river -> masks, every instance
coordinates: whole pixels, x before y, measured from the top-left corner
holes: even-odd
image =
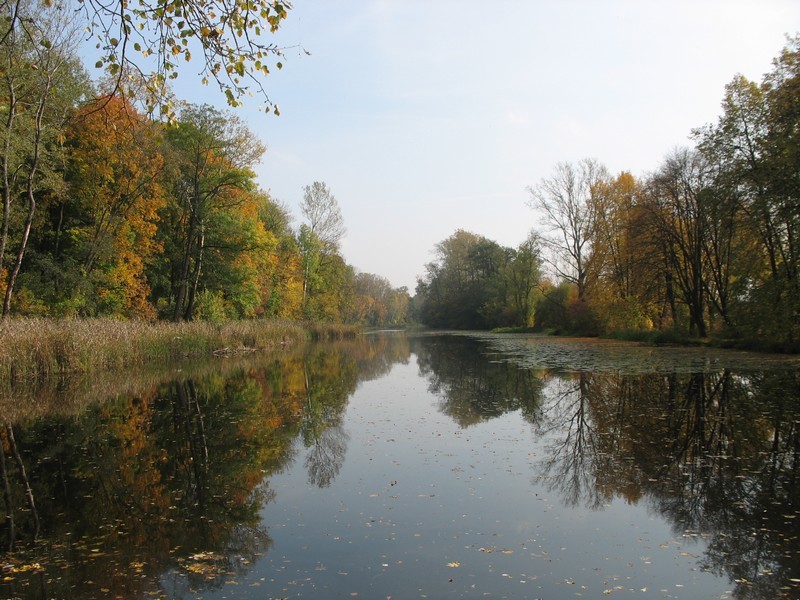
[[[800,594],[800,472],[800,364],[797,358],[698,348],[658,348],[613,341],[488,334],[417,334],[375,332],[353,341],[315,344],[299,351],[180,367],[164,377],[118,374],[108,382],[65,383],[5,400],[2,462],[3,506],[2,598],[601,598],[794,598]]]

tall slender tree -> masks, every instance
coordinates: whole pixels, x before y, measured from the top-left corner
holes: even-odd
[[[339,243],[346,233],[343,217],[337,200],[328,187],[324,182],[315,181],[310,185],[304,187],[304,195],[300,206],[301,212],[306,219],[310,230],[322,243],[324,252],[330,254],[338,250]]]

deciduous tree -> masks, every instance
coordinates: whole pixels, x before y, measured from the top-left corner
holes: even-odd
[[[543,179],[538,185],[527,188],[530,194],[529,206],[541,212],[542,223],[548,230],[542,238],[542,242],[550,252],[545,258],[558,277],[577,285],[579,302],[585,301],[590,258],[592,251],[592,232],[595,220],[595,207],[591,200],[595,186],[608,176],[606,168],[593,159],[585,159],[576,165],[566,162],[558,164],[553,175]]]
[[[163,163],[155,128],[120,96],[99,98],[87,104],[76,114],[68,131],[70,163],[69,176],[71,196],[74,203],[72,221],[65,223],[61,217],[56,226],[56,237],[63,235],[60,229],[66,227],[66,233],[74,241],[76,257],[83,275],[93,281],[94,294],[105,301],[105,313],[152,316],[145,267],[161,247],[155,238],[159,212],[167,202],[160,183]]]
[[[70,11],[61,6],[44,6],[30,0],[18,0],[0,5],[4,18],[0,33],[0,74],[3,90],[4,120],[2,148],[2,181],[3,213],[0,234],[0,274],[5,276],[2,315],[7,316],[11,309],[11,301],[27,248],[38,202],[46,191],[55,196],[63,192],[60,167],[63,162],[60,158],[62,128],[80,96],[86,91],[86,80],[75,55],[76,41],[80,37]],[[18,230],[14,232],[16,245],[12,260],[6,263],[6,256],[10,248],[11,223],[14,218],[13,199],[20,199],[24,205],[18,209]]]
[[[702,155],[692,149],[678,149],[668,156],[660,168],[651,178],[648,184],[647,200],[653,224],[660,239],[669,270],[673,276],[683,302],[689,313],[689,332],[704,338],[707,334],[706,305],[706,257],[704,251],[709,233],[709,221],[708,206],[711,194],[709,187],[711,182],[707,163]]]
[[[227,210],[240,205],[247,200],[247,193],[255,189],[252,168],[261,157],[264,147],[237,117],[203,106],[186,106],[181,113],[179,124],[168,128],[167,137],[171,150],[168,158],[174,169],[169,175],[173,202],[162,224],[164,235],[172,238],[171,275],[172,318],[176,320],[191,319],[203,269],[207,235],[218,217]]]
[[[344,222],[338,202],[328,187],[324,182],[315,182],[308,186],[304,187],[304,196],[300,206],[301,212],[307,220],[311,231],[323,245],[323,251],[327,254],[335,253],[338,249],[339,243],[346,233]]]

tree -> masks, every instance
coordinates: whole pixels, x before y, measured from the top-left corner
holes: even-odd
[[[406,288],[393,289],[389,281],[384,277],[369,273],[357,273],[354,278],[354,300],[349,320],[371,326],[376,327],[399,325],[406,322],[408,309],[409,297]]]
[[[585,301],[590,258],[592,251],[591,241],[595,218],[595,208],[591,200],[596,185],[608,177],[606,168],[592,159],[585,159],[576,165],[566,162],[558,164],[553,175],[543,179],[538,185],[527,188],[530,194],[529,206],[542,212],[542,223],[549,231],[542,238],[542,242],[551,252],[545,259],[553,268],[557,276],[576,285],[580,302]]]
[[[320,285],[319,276],[319,271],[322,258],[323,248],[323,244],[313,231],[310,226],[303,224],[300,228],[297,241],[302,264],[303,284],[303,305],[308,295]]]
[[[800,232],[800,216],[797,199],[800,195],[797,174],[800,163],[797,134],[800,111],[798,92],[800,88],[800,38],[793,38],[785,47],[760,85],[738,74],[726,87],[722,105],[723,113],[715,124],[694,131],[699,150],[715,170],[709,204],[714,213],[709,221],[708,268],[708,285],[711,301],[716,311],[721,314],[731,330],[752,337],[766,337],[775,341],[793,343],[800,334],[797,325],[800,319],[800,250],[797,243]]]
[[[539,293],[538,287],[541,277],[540,239],[538,235],[532,232],[529,236],[516,250],[509,265],[507,274],[509,291],[514,311],[514,321],[521,326],[526,327],[533,326],[535,321],[535,309],[536,299]]]
[[[101,312],[143,316],[152,316],[153,311],[148,299],[150,289],[145,274],[145,267],[161,247],[155,238],[159,213],[166,201],[160,182],[164,159],[157,146],[158,140],[154,127],[120,96],[98,98],[88,103],[78,111],[67,133],[69,149],[69,182],[73,206],[71,220],[65,219],[66,203],[61,203],[55,228],[55,241],[53,251],[57,256],[63,245],[59,239],[68,236],[72,243],[71,251],[80,266],[81,274],[93,283],[93,296],[101,300],[105,307]]]
[[[800,35],[790,41],[775,61],[773,70],[765,76],[762,86],[768,118],[768,126],[762,141],[762,167],[766,173],[763,179],[765,193],[759,199],[759,213],[764,242],[769,250],[772,271],[769,304],[773,310],[774,329],[782,339],[794,344],[800,337],[800,232],[800,150],[798,150],[800,130]]]
[[[343,257],[337,254],[323,256],[325,260],[320,265],[318,275],[319,287],[313,290],[311,295],[307,296],[304,308],[304,317],[325,322],[342,322],[349,309],[354,304],[354,295],[353,284],[355,273],[353,267],[347,264]]]
[[[652,276],[662,272],[662,265],[650,239],[646,212],[641,203],[642,186],[629,172],[622,172],[616,177],[599,182],[595,187],[592,199],[595,215],[594,226],[592,232],[592,260],[591,302],[603,329],[610,330],[649,328],[658,316],[662,277]]]
[[[70,11],[57,6],[40,6],[28,0],[19,0],[15,3],[1,5],[5,17],[0,36],[0,53],[4,120],[2,162],[2,189],[3,205],[2,228],[0,235],[0,274],[6,273],[2,316],[7,316],[11,309],[11,301],[27,248],[38,200],[46,193],[57,196],[64,191],[59,171],[62,128],[79,98],[88,88],[75,54],[76,41],[79,37]],[[12,200],[16,198],[23,200],[25,206],[19,214],[20,229],[16,232],[17,244],[15,255],[10,264],[5,263],[11,232]]]
[[[304,197],[300,206],[302,215],[307,219],[310,230],[322,244],[324,253],[331,254],[336,252],[340,241],[346,232],[342,215],[336,198],[324,182],[316,182],[304,187]]]
[[[507,275],[514,251],[474,233],[459,230],[436,246],[437,260],[426,265],[426,277],[418,281],[417,289],[419,318],[429,326],[463,329],[480,329],[512,324],[509,307],[509,285]]]
[[[252,169],[264,151],[264,147],[242,123],[240,119],[204,105],[185,107],[181,113],[179,124],[168,128],[166,135],[170,150],[167,160],[174,168],[169,174],[172,201],[162,222],[163,238],[171,241],[169,257],[171,271],[169,295],[173,298],[171,317],[175,320],[191,319],[203,269],[207,237],[220,222],[219,218],[228,210],[240,206],[248,200],[248,193],[254,190],[254,174]]]
[[[706,309],[706,256],[704,250],[708,238],[709,224],[708,206],[710,199],[708,166],[701,154],[689,149],[680,149],[670,154],[648,183],[648,204],[651,216],[667,265],[689,314],[689,332],[705,338],[707,334]]]
[[[346,232],[338,201],[324,182],[315,182],[304,188],[304,195],[300,208],[307,222],[301,225],[298,235],[298,243],[302,259],[303,273],[303,313],[306,318],[316,318],[324,320],[341,320],[343,314],[347,312],[344,297],[352,294],[353,270],[347,266],[339,253],[339,242]]]

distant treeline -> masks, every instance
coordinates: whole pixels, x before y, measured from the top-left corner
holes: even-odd
[[[417,286],[414,308],[421,322],[438,327],[479,328],[508,326],[586,334],[659,331],[681,336],[708,337],[777,349],[798,350],[800,338],[800,36],[787,44],[759,85],[738,74],[726,87],[719,122],[692,131],[694,147],[672,150],[654,171],[638,179],[626,171],[614,176],[596,160],[559,164],[551,176],[529,188],[529,205],[539,213],[545,233],[533,235],[517,249],[505,248],[481,236],[460,230],[436,246],[437,257]]]

